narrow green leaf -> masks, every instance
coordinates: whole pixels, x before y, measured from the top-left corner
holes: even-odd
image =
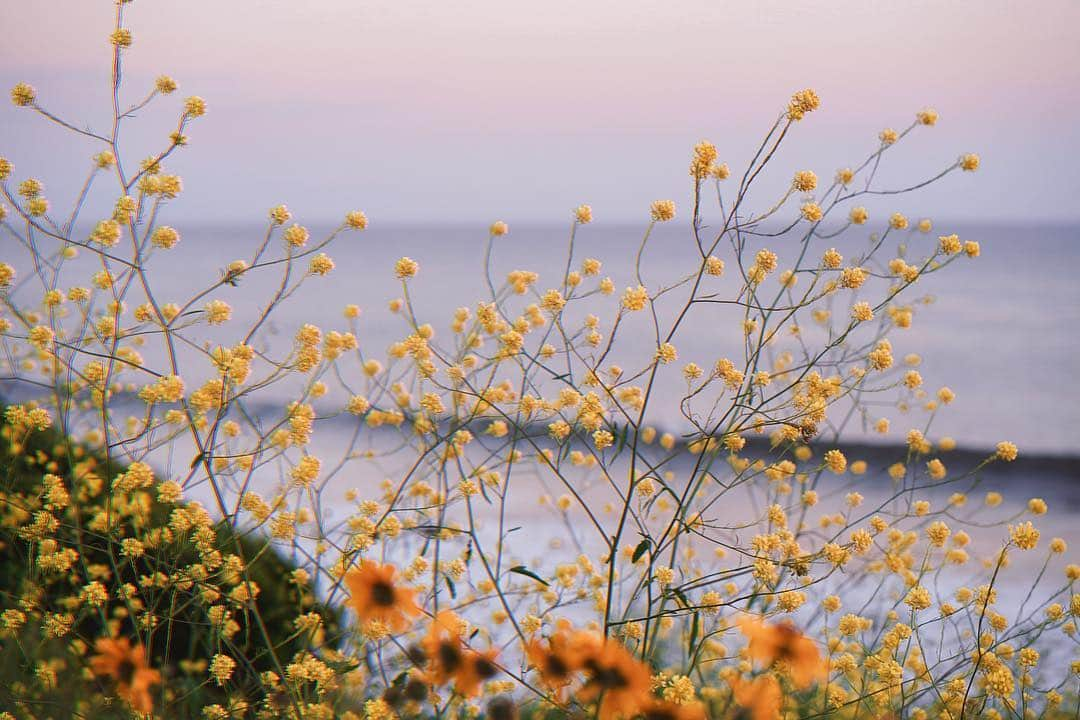
[[[539,582],[545,586],[549,586],[549,583],[533,572],[522,565],[518,565],[510,568],[510,572],[511,572],[529,577]]]

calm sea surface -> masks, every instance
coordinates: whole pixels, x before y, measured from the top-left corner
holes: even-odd
[[[963,257],[942,272],[922,278],[912,289],[910,298],[934,297],[933,304],[918,307],[912,327],[892,334],[896,356],[917,353],[924,358],[920,370],[930,391],[946,384],[957,393],[957,400],[934,419],[933,434],[954,436],[962,446],[983,448],[1009,437],[1027,452],[1075,455],[1080,439],[1080,399],[1076,376],[1080,368],[1080,284],[1073,275],[1080,266],[1080,227],[1013,227],[939,224],[930,235],[912,234],[907,239],[910,257],[919,257],[931,249],[939,233],[954,232],[981,243],[982,255],[973,261]],[[421,321],[431,322],[445,339],[453,308],[488,299],[483,277],[484,228],[378,227],[341,236],[328,250],[337,267],[328,278],[312,281],[276,313],[273,328],[289,336],[300,322],[314,322],[327,329],[343,326],[342,307],[353,302],[364,308],[359,342],[376,357],[407,332],[404,321],[386,311],[387,300],[402,295],[391,269],[396,258],[408,254],[420,263],[420,275],[410,284],[411,300]],[[217,277],[227,261],[248,257],[263,235],[260,228],[185,229],[181,249],[155,259],[150,273],[160,300],[182,300]],[[514,226],[510,234],[497,240],[492,263],[496,284],[513,268],[539,272],[538,290],[554,287],[561,278],[567,250],[567,228]],[[682,388],[677,367],[691,359],[708,368],[719,356],[741,357],[740,315],[715,304],[694,311],[675,340],[680,357],[660,385],[674,393]],[[575,266],[585,257],[599,258],[619,289],[634,283],[633,258],[641,239],[642,228],[591,226],[580,228],[575,244]],[[695,251],[687,226],[657,226],[643,257],[644,279],[650,287],[675,282],[693,267]],[[260,308],[250,301],[268,296],[279,276],[266,273],[215,295],[231,302],[237,310],[232,324],[250,322]],[[624,325],[615,357],[647,357],[653,343],[650,323]],[[835,240],[814,240],[810,250],[818,255],[833,245],[848,258],[868,250],[870,234],[849,232]],[[750,249],[766,247],[780,254],[780,270],[798,249],[796,239],[760,238],[751,241]],[[726,298],[738,290],[728,247],[716,253],[728,260],[728,272],[711,287]],[[605,331],[614,315],[616,298],[607,298],[586,308],[600,316]],[[678,430],[682,421],[673,402],[652,421]],[[913,412],[912,424],[892,411],[894,430],[919,425],[926,415]],[[663,309],[671,318],[686,289],[675,292]],[[801,321],[809,340],[825,338],[805,316]],[[854,423],[845,430],[850,437],[864,434]]]

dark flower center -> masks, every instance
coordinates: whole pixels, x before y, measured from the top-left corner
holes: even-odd
[[[417,679],[413,678],[406,684],[404,693],[407,699],[418,702],[425,700],[428,695],[428,688],[425,683]]]
[[[492,720],[517,720],[518,714],[516,705],[512,699],[505,697],[500,697],[491,701],[488,706],[488,717]]]
[[[477,656],[474,661],[474,668],[477,675],[479,677],[486,680],[496,675],[498,671],[495,665],[485,657],[481,656]]]
[[[568,664],[559,656],[554,654],[549,654],[545,660],[545,673],[549,676],[561,679],[567,677],[570,671]]]
[[[117,664],[117,677],[120,683],[130,684],[134,678],[137,667],[131,660],[126,658]]]
[[[593,682],[605,690],[614,690],[624,688],[628,686],[628,681],[626,677],[618,668],[601,666],[592,661],[589,666]]]
[[[644,715],[644,720],[675,720],[676,715],[672,710],[665,708],[659,708],[655,707],[648,710]]]
[[[781,624],[776,628],[779,638],[776,649],[776,660],[785,661],[791,660],[795,655],[795,641],[799,636],[798,631],[793,627],[787,624]]]
[[[376,605],[387,607],[394,605],[395,597],[394,589],[392,585],[383,581],[376,581],[371,588],[371,595],[373,600]]]
[[[453,673],[461,667],[462,663],[462,655],[456,644],[446,641],[442,641],[438,648],[438,656],[439,662],[443,670],[448,673]]]

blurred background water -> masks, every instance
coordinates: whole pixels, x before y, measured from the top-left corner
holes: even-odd
[[[942,272],[922,278],[909,292],[911,298],[933,297],[934,303],[918,309],[911,328],[893,330],[894,355],[918,354],[922,357],[921,372],[930,391],[947,384],[958,396],[933,422],[936,436],[951,435],[963,447],[988,448],[1004,438],[1014,440],[1025,453],[1075,455],[1080,437],[1080,403],[1076,403],[1076,373],[1080,368],[1080,285],[1069,272],[1080,265],[1080,226],[977,225],[939,223],[930,234],[913,233],[905,238],[911,257],[930,253],[940,233],[953,233],[982,243],[978,259],[960,258]],[[327,249],[337,267],[327,278],[310,280],[293,299],[275,312],[269,330],[289,338],[301,322],[312,322],[326,329],[343,328],[342,307],[351,302],[362,307],[359,342],[370,356],[381,357],[389,345],[409,333],[404,321],[386,310],[388,300],[402,295],[392,271],[395,260],[405,254],[420,262],[420,275],[410,283],[410,299],[421,322],[430,322],[445,340],[453,309],[489,299],[483,279],[483,250],[487,237],[484,227],[377,227],[343,235]],[[184,228],[182,248],[151,262],[151,277],[159,301],[180,301],[216,279],[228,261],[249,257],[265,231],[257,227]],[[538,291],[559,285],[565,263],[569,227],[515,227],[495,244],[492,266],[496,286],[514,268],[539,272]],[[663,389],[677,393],[683,386],[677,367],[692,360],[707,368],[719,357],[741,358],[740,315],[709,304],[695,309],[675,341],[681,357],[661,379]],[[601,330],[607,331],[622,288],[635,283],[632,265],[643,227],[581,226],[575,240],[575,266],[585,257],[598,257],[617,286],[616,296],[587,304],[602,318]],[[650,287],[671,283],[694,267],[696,251],[688,226],[657,225],[643,258],[644,279]],[[235,306],[230,328],[249,325],[261,308],[251,301],[266,298],[279,278],[274,272],[264,272],[214,294]],[[853,230],[834,240],[813,239],[811,252],[819,255],[832,246],[849,258],[868,250],[870,233]],[[651,323],[630,323],[620,329],[620,348],[637,358],[653,344]],[[780,254],[780,270],[799,248],[797,238],[751,238],[750,250],[766,247]],[[729,261],[728,271],[710,287],[728,298],[738,290],[729,248],[722,246],[717,254]],[[652,422],[681,430],[676,403],[668,403]],[[847,435],[875,440],[858,426],[850,426]],[[893,411],[893,429],[905,433],[908,425]],[[800,320],[807,333],[814,330],[806,317]],[[312,227],[313,240],[324,232]],[[685,299],[685,289],[672,296]]]

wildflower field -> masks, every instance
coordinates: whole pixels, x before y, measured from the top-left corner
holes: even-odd
[[[978,177],[979,155],[962,153],[909,187],[886,187],[876,176],[911,133],[933,132],[939,115],[927,108],[860,150],[863,160],[824,179],[808,169],[782,168],[775,155],[823,105],[813,89],[800,90],[779,105],[748,167],[729,167],[708,140],[692,147],[683,196],[642,208],[642,232],[624,247],[630,273],[608,275],[609,260],[579,250],[594,217],[588,204],[568,210],[568,235],[536,257],[558,256],[557,273],[494,269],[515,233],[501,220],[490,225],[467,305],[447,297],[441,316],[420,316],[413,300],[438,271],[405,256],[386,268],[335,267],[334,247],[365,242],[368,216],[352,209],[328,235],[314,234],[282,204],[268,210],[264,232],[213,277],[191,276],[184,298],[159,291],[154,279],[185,266],[184,219],[171,206],[185,187],[168,166],[177,153],[197,153],[198,125],[214,105],[162,75],[150,89],[124,84],[125,53],[137,39],[119,2],[107,44],[112,58],[111,126],[97,129],[58,115],[28,82],[11,88],[12,109],[85,139],[88,174],[71,207],[50,204],[47,180],[0,157],[0,392],[4,406],[0,437],[0,718],[563,718],[674,720],[808,718],[1079,718],[1076,622],[1080,565],[1068,564],[1066,540],[1039,534],[1048,503],[985,485],[986,466],[1015,461],[1021,450],[1004,438],[980,460],[959,467],[932,422],[957,399],[942,377],[922,377],[918,352],[899,334],[932,308],[928,299],[955,263],[979,263],[980,243],[899,213],[874,217],[865,205],[919,192],[953,172]],[[313,283],[363,282],[362,272],[394,275],[400,291],[380,308],[304,306],[302,289]],[[175,107],[177,118],[151,156],[127,157],[124,132],[150,104]],[[649,263],[657,225],[684,221],[692,260],[677,277],[659,277]],[[727,358],[685,352],[704,323],[740,340],[742,351]],[[787,193],[758,208],[747,197],[762,173],[792,176]],[[857,426],[895,443],[864,458],[844,449],[847,432]],[[365,340],[370,322],[399,329],[389,348]],[[112,215],[88,217],[91,198],[107,198]],[[303,324],[276,319],[299,301]]]

